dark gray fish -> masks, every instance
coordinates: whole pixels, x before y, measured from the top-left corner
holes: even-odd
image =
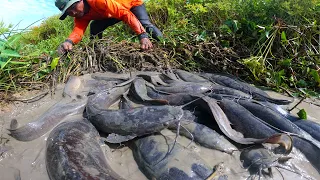
[[[161,76],[162,80],[164,78],[170,81],[165,81],[165,82],[169,83],[168,82],[172,83],[181,81],[179,82],[183,82],[183,80],[178,77],[174,72],[171,71],[173,70],[168,70],[163,73],[165,76]]]
[[[164,76],[160,73],[156,73],[144,72],[145,73],[140,73],[136,76],[138,77],[142,77],[145,80],[151,83],[156,86],[159,85],[166,86],[169,84],[167,83],[160,78],[160,76]]]
[[[181,121],[181,123],[180,134],[190,139],[193,139],[194,141],[202,146],[213,149],[217,150],[230,154],[231,154],[238,149],[224,137],[215,131],[209,128],[204,125],[194,122],[189,122]],[[178,129],[178,124],[175,124],[171,126],[170,125],[169,129],[176,130]]]
[[[106,139],[103,139],[107,142],[112,143],[120,143],[128,141],[133,139],[137,136],[135,135],[121,135],[113,133],[110,133]],[[190,111],[186,110],[182,110],[183,112],[183,117],[180,119],[184,120],[193,121],[195,120],[195,116]],[[131,102],[124,94],[123,98],[124,97],[123,99],[125,99],[122,106],[126,108],[119,108],[122,109],[130,109],[135,108],[129,104],[131,104]]]
[[[109,143],[113,143],[117,144],[119,143],[126,142],[135,138],[137,136],[128,135],[124,136],[113,133],[109,134],[106,139],[105,137],[103,140]]]
[[[95,179],[118,180],[122,178],[112,170],[106,159],[99,143],[99,135],[96,129],[85,119],[71,122],[64,122],[57,126],[50,134],[47,141],[46,156],[46,166],[48,174],[51,180],[55,180],[68,179],[72,180],[85,179]]]
[[[216,121],[221,131],[228,137],[232,140],[238,143],[243,144],[249,144],[260,143],[265,141],[265,139],[259,139],[247,137],[243,137],[243,134],[242,134],[235,130],[231,127],[231,124],[233,124],[232,120],[229,121],[229,119],[226,115],[224,111],[221,109],[216,100],[209,97],[204,97],[199,100],[200,101],[194,102],[212,115],[211,118]]]
[[[215,82],[221,85],[235,89],[246,93],[250,95],[252,95],[253,99],[265,101],[268,101],[277,104],[289,104],[292,102],[288,100],[278,99],[271,98],[269,95],[260,89],[250,85],[237,79],[236,77],[231,77],[217,74],[205,73],[200,73],[200,76],[204,77],[213,82]]]
[[[65,101],[62,101],[58,103],[53,106],[46,112],[33,122],[28,123],[25,125],[19,128],[15,129],[7,129],[11,132],[10,133],[9,135],[20,141],[30,141],[40,137],[46,133],[55,126],[66,117],[71,115],[78,114],[83,112],[87,101],[87,97],[83,99],[66,103]]]
[[[261,146],[257,146],[255,147],[243,150],[240,155],[240,159],[243,163],[243,167],[249,170],[251,176],[259,175],[259,179],[260,179],[262,175],[262,171],[264,175],[269,175],[271,179],[272,177],[272,167],[280,168],[288,170],[292,172],[294,172],[301,175],[302,177],[302,173],[296,170],[290,166],[284,163],[291,159],[291,157],[275,155],[273,153]]]
[[[114,87],[118,84],[124,82],[121,80],[108,81],[92,79],[90,77],[86,76],[87,77],[83,76],[79,77],[80,76],[70,76],[64,87],[63,94],[62,92],[63,97],[68,97],[73,99],[77,99],[77,97],[79,94],[83,94],[83,92],[92,92],[96,93],[104,90],[113,88]]]
[[[317,140],[320,141],[320,124],[313,121],[307,120],[296,120],[298,121],[294,121],[294,125],[295,124],[301,128],[302,129],[309,133],[309,134]]]
[[[234,129],[242,133],[245,137],[254,138],[267,138],[274,135],[278,133],[278,132],[261,122],[262,120],[255,116],[250,112],[239,104],[230,100],[225,99],[220,101],[219,105],[223,110],[232,124]],[[320,161],[313,157],[317,157],[320,153],[320,149],[312,143],[308,141],[295,136],[293,136],[293,144],[296,148],[302,152],[315,168],[320,172]]]
[[[147,86],[147,94],[150,98],[155,99],[160,99],[167,100],[169,105],[175,105],[179,106],[187,103],[198,98],[200,97],[197,95],[192,95],[188,93],[179,93],[173,94],[167,95],[169,94],[164,94],[155,90],[152,88]]]
[[[89,97],[88,102],[86,106],[86,115],[90,120],[90,116],[98,113],[102,110],[108,109],[111,105],[117,101],[122,95],[128,91],[131,84],[132,83],[129,83],[122,86],[116,87],[109,90],[102,91]]]
[[[263,102],[259,101],[259,103],[267,107],[277,113],[278,113],[285,118],[293,122],[297,120],[299,120],[299,118],[294,116],[289,112],[281,107],[282,106],[273,103],[267,102]]]
[[[147,89],[146,82],[144,79],[140,78],[136,78],[133,82],[131,87],[131,91],[130,91],[133,95],[135,97],[139,100],[143,102],[148,102],[152,104],[168,104],[168,101],[164,99],[154,99],[149,97],[147,93]]]
[[[300,135],[308,140],[308,138],[311,142],[313,138],[306,132],[298,126],[282,116],[278,113],[263,105],[252,101],[239,99],[241,100],[239,100],[235,101],[238,103],[242,106],[246,108],[248,110],[254,115],[267,123],[283,131],[294,133]]]
[[[123,73],[121,74],[108,72],[100,73],[94,73],[92,74],[92,78],[93,78],[100,81],[101,80],[109,81],[120,80],[124,81],[128,80],[132,78],[141,77],[147,81],[155,85],[167,85],[167,83],[162,80],[159,76],[162,75],[162,74],[158,72],[148,71],[132,71],[134,72],[127,73]]]
[[[211,82],[208,79],[204,78],[193,73],[182,70],[177,69],[173,71],[178,77],[184,81],[191,82],[198,82],[196,83],[203,82]]]
[[[243,107],[239,104],[231,100],[224,99],[220,101],[219,100],[219,105],[224,112],[231,123],[233,128],[237,131],[242,133],[245,137],[257,138],[261,139],[269,137],[277,133],[276,132],[276,131],[264,124],[260,118],[260,120],[249,111],[245,108]],[[257,130],[257,127],[259,127],[259,130]]]
[[[170,93],[182,93],[199,94],[204,93],[210,91],[212,84],[213,83],[203,83],[185,82],[175,82],[177,83],[173,83],[168,86],[159,86],[155,87],[156,89],[157,90],[158,90]]]
[[[120,99],[119,104],[119,109],[128,109],[133,108],[133,105],[132,105],[130,100],[128,99],[127,94],[123,94]]]
[[[137,136],[129,135],[123,136],[118,134],[112,133],[111,133],[103,140],[109,143],[120,143],[128,141],[133,139]],[[119,105],[119,109],[128,109],[133,108],[133,106],[127,96],[126,94],[127,93],[123,94],[120,100]]]
[[[294,147],[295,147],[302,152],[309,161],[315,168],[320,174],[320,162],[318,158],[315,157],[318,157],[320,153],[320,149],[316,146],[308,141],[300,138],[298,137],[293,136],[293,143]]]
[[[275,154],[273,157],[272,154],[268,150],[262,147],[256,148],[257,147],[253,148],[245,149],[241,152],[240,157],[240,159],[243,163],[243,167],[247,169],[247,167],[252,174],[252,170],[256,175],[260,170],[261,173],[261,170],[266,169],[272,166],[276,160]]]
[[[121,135],[128,135],[139,136],[152,133],[157,132],[167,127],[172,123],[179,121],[183,116],[183,111],[181,107],[177,107],[165,105],[161,106],[147,106],[128,109],[110,110],[100,110],[95,113],[91,113],[89,117],[90,122],[100,131],[107,133],[115,133]]]
[[[154,135],[141,138],[134,141],[133,145],[133,155],[141,171],[145,174],[148,179],[178,180],[201,180],[205,179],[211,175],[213,170],[207,166],[204,160],[203,160],[194,153],[183,147],[177,143],[170,154],[167,154],[169,149],[171,149],[173,145],[173,140],[164,137],[160,135]],[[179,168],[183,167],[183,169]]]
[[[209,92],[208,96],[211,97],[218,94],[222,96],[227,95],[234,98],[240,98],[251,99],[251,97],[250,95],[238,90],[227,87],[222,85],[216,84],[215,84],[211,86],[210,93]]]
[[[304,120],[300,118],[299,117],[292,114],[288,111],[284,109],[280,106],[269,102],[259,102],[259,104],[261,104],[267,107],[277,113],[279,113],[279,114],[292,122],[299,121]],[[313,120],[308,120],[307,118],[307,121],[311,121]],[[315,120],[318,121],[320,120]]]
[[[101,72],[96,72],[91,75],[91,76],[93,79],[100,80],[110,81],[117,80],[121,80],[125,81],[130,79],[131,77],[132,76],[128,73],[121,73],[123,74],[109,72],[99,73]]]

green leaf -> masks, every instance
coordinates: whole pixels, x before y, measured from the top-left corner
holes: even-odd
[[[226,40],[221,40],[220,42],[223,48],[224,47],[230,47],[230,42]]]
[[[15,43],[20,40],[22,36],[20,35],[15,35],[11,37],[10,37],[7,42],[10,47],[12,47],[14,44]]]
[[[283,43],[287,43],[288,41],[287,40],[285,31],[282,31],[281,36],[281,40]]]
[[[2,69],[10,62],[12,58],[2,58],[0,55],[0,68]]]
[[[311,69],[309,73],[310,73],[317,83],[320,85],[320,79],[318,71],[314,70],[316,69]]]
[[[303,109],[302,109],[296,114],[302,119],[307,119],[307,114],[305,110]]]
[[[231,31],[235,32],[239,29],[238,24],[239,24],[237,20],[227,20],[223,23],[226,25],[231,29],[229,30],[233,30]]]
[[[51,70],[55,69],[59,61],[59,57],[55,58],[54,58],[51,63],[50,65],[51,69]]]
[[[0,52],[0,57],[21,57],[21,55],[17,52],[13,50],[9,49],[4,49],[4,50]]]
[[[306,87],[307,86],[307,82],[301,79],[301,81],[300,79],[297,83],[297,86],[302,87]]]
[[[292,59],[285,59],[280,61],[279,60],[278,64],[281,65],[288,67],[292,66],[291,65],[291,63]]]

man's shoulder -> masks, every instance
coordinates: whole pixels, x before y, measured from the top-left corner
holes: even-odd
[[[107,0],[86,0],[91,8],[98,9],[105,6],[107,2]]]

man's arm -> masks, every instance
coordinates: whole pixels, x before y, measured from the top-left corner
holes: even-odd
[[[76,18],[74,18],[74,28],[72,32],[69,36],[68,39],[74,44],[76,44],[80,42],[90,21],[88,20],[83,20]]]
[[[80,20],[75,18],[74,21],[75,25],[73,30],[71,34],[69,35],[68,39],[67,39],[62,43],[60,45],[57,49],[58,54],[61,55],[65,54],[67,51],[71,51],[73,47],[73,45],[78,43],[79,42],[80,42],[87,27],[90,21],[84,20]]]

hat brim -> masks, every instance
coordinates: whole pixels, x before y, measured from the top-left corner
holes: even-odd
[[[62,20],[64,20],[67,16],[66,12],[65,14],[64,12],[60,17],[59,19]]]
[[[66,5],[62,11],[61,10],[62,13],[59,19],[62,20],[64,20],[67,16],[66,10],[75,3],[81,1],[79,0],[70,0]]]

